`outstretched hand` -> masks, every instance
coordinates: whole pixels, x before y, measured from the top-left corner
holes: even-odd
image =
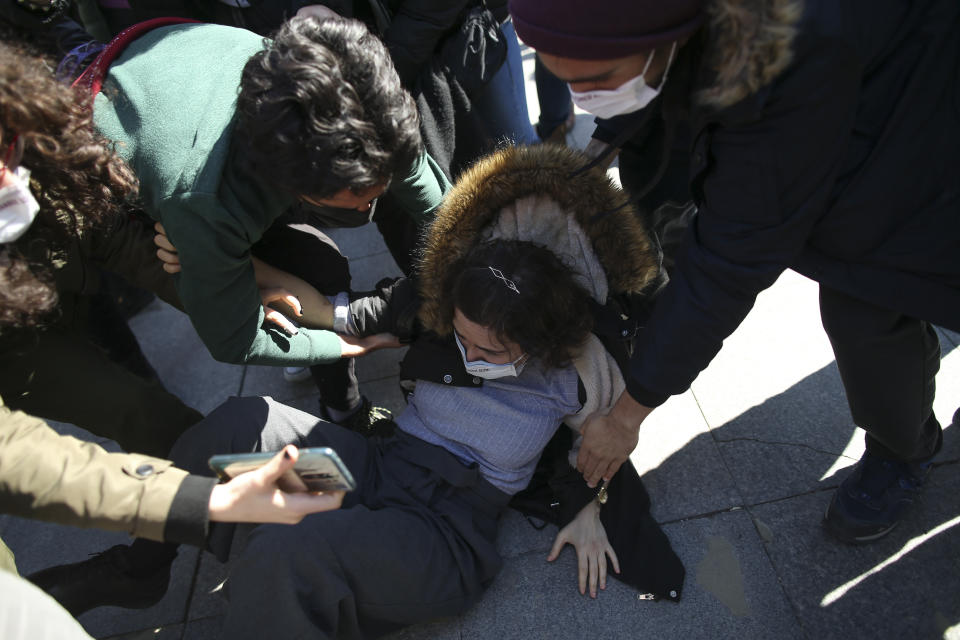
[[[300,453],[294,445],[288,445],[265,465],[255,470],[240,475],[223,484],[216,485],[211,493],[209,503],[209,516],[211,521],[229,522],[296,524],[305,516],[312,513],[337,509],[342,503],[344,492],[338,491],[319,493],[289,493],[281,490],[277,483],[283,474],[292,469]]]
[[[556,559],[564,546],[569,543],[575,547],[578,559],[578,581],[579,591],[583,596],[588,586],[591,598],[596,598],[598,585],[601,590],[606,589],[607,563],[608,556],[616,573],[620,573],[618,558],[609,541],[599,516],[600,508],[596,501],[590,501],[571,522],[558,532],[547,560],[552,562]]]
[[[342,357],[354,357],[364,355],[376,350],[384,348],[395,348],[403,346],[399,339],[396,335],[389,333],[380,333],[362,337],[342,335],[338,334],[341,344],[341,353]]]

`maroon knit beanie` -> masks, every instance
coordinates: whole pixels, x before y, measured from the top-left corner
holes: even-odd
[[[509,11],[519,38],[535,50],[562,57],[587,60],[615,59],[650,50],[660,45],[678,40],[700,26],[704,18],[703,9],[704,0],[509,0]]]

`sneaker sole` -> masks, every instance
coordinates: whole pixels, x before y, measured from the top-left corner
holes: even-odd
[[[889,527],[879,532],[860,536],[851,536],[834,525],[829,516],[833,501],[831,500],[825,510],[822,522],[822,526],[832,537],[841,542],[852,545],[858,545],[871,543],[887,535],[896,528],[900,521],[895,522]]]

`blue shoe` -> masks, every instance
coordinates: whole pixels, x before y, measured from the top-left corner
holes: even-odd
[[[932,463],[933,456],[921,462],[910,463],[882,458],[867,451],[854,468],[851,474],[840,484],[826,510],[823,523],[826,530],[839,540],[852,544],[860,544],[875,541],[890,532],[900,521],[910,506],[916,501]]]

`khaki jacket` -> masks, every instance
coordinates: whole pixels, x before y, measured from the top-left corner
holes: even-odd
[[[58,434],[42,420],[5,407],[0,397],[0,512],[76,526],[125,531],[134,536],[163,541],[164,530],[175,496],[188,475],[169,461],[137,454],[109,453],[98,445]],[[5,563],[0,561],[0,568],[10,568]]]

